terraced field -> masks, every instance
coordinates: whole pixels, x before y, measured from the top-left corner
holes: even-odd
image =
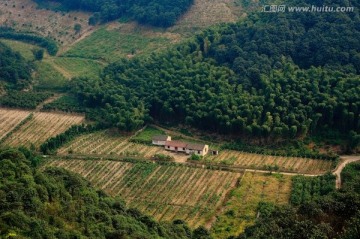
[[[242,174],[223,171],[219,171],[196,168],[192,168],[184,166],[167,166],[150,163],[132,163],[101,160],[54,160],[47,161],[45,167],[61,167],[81,175],[90,181],[95,187],[100,188],[112,196],[120,196],[125,199],[129,206],[136,208],[160,221],[170,221],[176,219],[182,219],[188,222],[191,227],[196,227],[200,225],[205,225],[214,218],[217,211],[224,203],[231,189],[235,187]]]
[[[332,170],[335,166],[335,162],[327,160],[310,159],[306,158],[296,157],[288,157],[265,155],[255,154],[243,152],[228,150],[223,150],[219,155],[215,156],[210,156],[205,159],[215,163],[221,163],[249,168],[257,169],[261,168],[266,169],[267,166],[277,166],[280,171],[288,171],[293,172],[304,173],[319,174],[328,172]]]
[[[82,123],[84,120],[83,116],[69,114],[49,113],[39,112],[35,112],[33,118],[13,133],[10,137],[5,140],[4,145],[17,146],[21,145],[28,146],[33,145],[37,148],[39,146],[49,138],[59,134],[65,131],[73,125]]]
[[[179,162],[184,162],[189,156],[185,154],[173,153],[165,150],[163,147],[146,145],[129,142],[129,138],[124,136],[118,136],[111,134],[107,131],[99,132],[83,135],[77,138],[68,144],[58,150],[58,153],[63,155],[68,153],[79,154],[84,154],[89,155],[93,154],[100,155],[108,155],[131,156],[149,158],[158,153],[164,154],[172,156]]]
[[[31,112],[29,111],[22,110],[4,109],[0,109],[0,139],[1,139],[12,130],[22,121],[28,116],[29,116]]]
[[[265,174],[249,172],[246,172],[240,182],[240,187],[238,187],[231,193],[231,197],[223,209],[223,213],[217,216],[217,219],[213,226],[212,231],[214,238],[227,238],[232,235],[237,235],[243,232],[246,227],[253,224],[257,216],[257,209],[260,202],[267,202],[279,204],[288,204],[290,196],[292,184],[291,177],[277,174]]]

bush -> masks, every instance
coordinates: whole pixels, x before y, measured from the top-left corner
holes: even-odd
[[[203,158],[201,155],[193,154],[188,158],[188,160],[199,161]]]
[[[169,155],[161,154],[155,154],[152,158],[156,160],[167,161],[173,161],[174,159],[174,157]]]

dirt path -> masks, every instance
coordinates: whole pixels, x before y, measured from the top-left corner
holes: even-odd
[[[38,112],[41,111],[41,110],[45,104],[51,103],[52,102],[60,98],[63,94],[54,94],[53,96],[47,99],[41,103],[37,106],[34,112]]]
[[[334,175],[336,175],[336,188],[339,189],[341,188],[341,173],[343,169],[344,169],[347,164],[352,163],[358,161],[360,161],[360,156],[340,156],[341,160],[340,164],[339,164],[333,172]]]

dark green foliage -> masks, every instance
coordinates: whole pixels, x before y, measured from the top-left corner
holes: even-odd
[[[16,32],[10,28],[6,28],[8,29],[3,31],[0,30],[0,38],[10,39],[14,40],[23,41],[27,43],[35,44],[36,45],[44,48],[47,49],[48,53],[53,56],[57,54],[58,48],[57,44],[53,40],[39,36],[25,33]]]
[[[147,1],[141,0],[71,0],[53,0],[61,3],[62,6],[70,10],[72,9],[79,10],[79,9],[88,11],[95,12],[94,16],[90,17],[89,22],[90,25],[95,25],[100,20],[104,22],[110,21],[122,17],[130,17],[142,24],[144,24],[162,27],[167,27],[172,26],[181,15],[190,7],[194,0],[151,0]],[[48,1],[49,0],[35,0],[40,3]]]
[[[96,131],[96,130],[100,130],[102,128],[100,126],[86,125],[73,125],[67,130],[65,132],[55,136],[47,140],[40,147],[40,151],[44,154],[52,154],[56,153],[56,150],[62,146],[66,143],[67,143],[74,139],[75,137],[80,135],[84,133],[88,133]]]
[[[64,95],[57,99],[56,100],[44,105],[42,110],[47,111],[57,110],[61,111],[70,112],[84,112],[84,110],[82,106],[79,103],[76,98],[71,95]]]
[[[34,109],[42,102],[54,94],[47,92],[34,92],[28,91],[30,92],[18,91],[10,91],[4,96],[0,97],[0,106],[19,108]]]
[[[359,234],[360,210],[360,189],[359,185],[360,175],[360,169],[359,164],[349,164],[344,170],[342,174],[343,182],[342,189],[338,191],[328,190],[331,182],[333,188],[335,184],[333,176],[329,175],[322,178],[305,179],[299,177],[294,180],[306,182],[301,184],[308,188],[307,194],[312,194],[313,200],[305,200],[297,208],[289,206],[259,205],[260,216],[257,220],[255,225],[247,228],[243,234],[238,237],[240,239],[250,238],[254,239],[267,238],[282,239],[289,238],[296,239],[319,238],[344,238],[342,239],[358,238]],[[325,188],[325,192],[320,191]],[[296,183],[295,187],[300,184]]]
[[[29,150],[23,148],[19,150],[0,150],[0,238],[29,238],[33,239],[44,238],[96,238],[100,239],[117,238],[140,238],[144,239],[151,238],[192,238],[192,233],[185,224],[161,224],[133,209],[127,209],[123,201],[119,199],[114,199],[107,196],[102,191],[97,191],[90,187],[89,183],[77,175],[61,169],[51,168],[41,171],[30,166],[30,159],[35,157]]]
[[[161,154],[156,154],[151,158],[153,159],[163,161],[174,161],[174,157],[169,155]]]
[[[323,196],[327,195],[335,190],[335,175],[328,174],[324,176],[314,177],[295,176],[292,180],[292,188],[290,200],[291,203],[296,206],[314,201],[319,199]]]
[[[200,161],[202,158],[202,156],[196,154],[192,154],[189,158],[189,160]]]
[[[360,128],[359,110],[360,106],[360,76],[356,57],[360,52],[360,44],[355,44],[360,38],[359,15],[356,11],[350,14],[253,14],[247,21],[241,23],[225,25],[203,32],[192,41],[183,44],[165,53],[154,55],[146,59],[122,60],[107,67],[100,80],[83,79],[75,81],[74,91],[86,106],[96,108],[101,116],[99,120],[115,127],[131,130],[153,120],[164,123],[185,124],[201,129],[220,133],[247,136],[254,136],[267,142],[272,142],[281,139],[293,139],[316,133],[320,128],[329,131],[338,131],[346,135],[351,131],[359,132]],[[134,122],[128,122],[128,118],[133,118]],[[347,1],[339,1],[345,5]]]
[[[360,170],[360,163],[352,163],[354,164],[347,165],[343,171],[341,175],[342,179],[342,183],[343,183],[342,187],[346,187],[347,189],[352,190],[359,194],[360,194]]]
[[[43,58],[44,54],[44,50],[40,48],[41,49],[35,49],[34,48],[33,53],[35,60],[41,61]]]
[[[31,69],[34,67],[29,63],[17,52],[12,51],[11,48],[0,42],[0,81],[4,81],[8,83],[15,88],[21,89],[29,85],[31,78]],[[1,30],[0,33],[1,36]]]
[[[283,156],[288,157],[288,156],[297,157],[313,158],[320,159],[332,160],[334,161],[338,159],[338,155],[320,153],[320,152],[308,148],[303,141],[291,140],[291,141],[276,143],[277,144],[271,143],[266,144],[268,145],[263,145],[259,146],[246,143],[242,141],[237,141],[229,143],[226,143],[221,146],[222,149],[227,149],[240,151],[249,152],[260,154],[279,156]]]

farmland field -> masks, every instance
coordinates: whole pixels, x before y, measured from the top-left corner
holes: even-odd
[[[292,184],[291,177],[277,174],[263,174],[250,172],[246,172],[240,182],[240,186],[233,190],[230,198],[223,210],[222,214],[218,216],[216,221],[213,226],[212,231],[214,238],[227,238],[232,235],[238,235],[248,226],[253,224],[257,215],[257,207],[260,202],[267,202],[279,204],[288,204],[290,196]]]
[[[185,154],[166,151],[163,147],[150,145],[152,135],[162,133],[162,131],[151,127],[146,129],[130,139],[129,137],[111,133],[108,131],[104,131],[87,134],[78,137],[58,150],[58,153],[63,155],[68,153],[79,154],[87,154],[129,156],[149,158],[156,154],[163,154],[172,156],[178,162],[185,162],[189,156]],[[203,162],[215,164],[223,164],[246,168],[259,169],[265,169],[277,167],[279,171],[283,171],[303,173],[314,174],[321,174],[332,170],[336,162],[325,160],[319,160],[296,157],[290,157],[274,156],[248,153],[237,151],[225,150],[221,150],[219,155],[207,155]],[[191,142],[191,140],[186,138],[181,140]],[[136,142],[145,142],[144,145]],[[215,144],[209,147],[214,147]]]
[[[112,196],[122,196],[130,207],[136,208],[160,221],[170,221],[176,219],[183,219],[192,227],[203,225],[212,220],[217,211],[223,204],[231,189],[235,187],[242,174],[223,171],[219,171],[196,168],[192,168],[184,166],[167,166],[150,163],[132,163],[101,160],[49,160],[45,165],[45,167],[51,166],[64,168],[81,175],[90,181],[95,187],[100,188]]]
[[[77,58],[65,57],[54,57],[50,58],[47,58],[46,61],[47,62],[52,65],[55,69],[62,73],[67,78],[80,77],[97,77],[104,66],[103,63],[94,60],[88,59]]]
[[[5,139],[4,145],[14,146],[18,146],[22,145],[27,146],[33,145],[37,147],[39,146],[49,138],[66,131],[69,127],[73,125],[82,123],[84,120],[83,116],[67,114],[36,112],[33,118],[17,130],[6,140]]]
[[[110,155],[129,156],[149,158],[159,153],[169,155],[174,157],[176,161],[183,162],[189,157],[185,154],[179,154],[167,151],[163,147],[147,145],[130,142],[128,137],[119,135],[115,135],[107,131],[100,131],[102,132],[97,132],[80,136],[68,144],[59,149],[58,152],[60,154],[66,154],[70,153],[77,154],[84,154],[89,155],[93,154],[102,155]]]
[[[20,110],[6,109],[0,109],[0,139],[1,139],[8,133],[13,129],[22,121],[28,116],[29,116],[31,112],[29,111]]]
[[[215,163],[220,163],[243,167],[249,168],[260,169],[266,169],[267,166],[277,166],[280,171],[286,171],[302,173],[306,173],[319,174],[328,172],[332,170],[335,166],[335,162],[328,160],[322,160],[297,157],[290,157],[276,156],[256,154],[236,151],[230,150],[222,150],[219,155],[215,156],[208,156],[206,159],[207,161]]]

